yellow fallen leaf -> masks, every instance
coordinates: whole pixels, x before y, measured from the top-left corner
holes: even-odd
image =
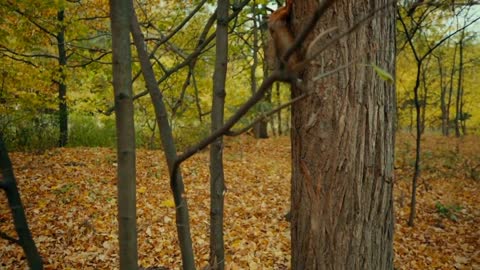
[[[173,200],[170,199],[162,201],[160,205],[163,206],[167,207],[171,207],[171,208],[175,207],[175,204]]]

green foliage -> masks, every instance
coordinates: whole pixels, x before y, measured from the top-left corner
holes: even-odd
[[[442,217],[447,218],[453,221],[458,221],[458,218],[456,214],[457,213],[461,210],[464,209],[460,206],[455,204],[456,205],[445,205],[439,202],[436,202],[435,207],[437,211],[438,214]]]
[[[114,147],[116,144],[116,135],[115,122],[113,118],[100,119],[102,118],[89,115],[73,114],[70,117],[69,146],[106,147]]]
[[[471,179],[476,181],[480,181],[480,154],[476,153],[474,153],[476,154],[469,158],[465,158],[464,162],[463,162],[465,170],[466,176]]]
[[[190,127],[186,126],[182,128],[176,128],[174,131],[174,135],[177,145],[178,150],[180,151],[186,147],[193,145],[197,143],[202,139],[206,137],[210,134],[210,122],[204,122],[202,123],[196,123]]]
[[[457,117],[467,127],[468,133],[478,132],[480,124],[479,108],[476,101],[480,98],[479,83],[478,68],[479,46],[478,37],[473,29],[478,28],[478,22],[448,38],[422,60],[419,85],[419,100],[422,116],[425,120],[425,128],[441,129],[442,104],[445,115],[448,110],[448,121],[452,121]],[[471,8],[436,7],[425,5],[418,6],[414,13],[407,15],[410,5],[404,6],[399,3],[399,13],[412,37],[411,41],[420,59],[431,49],[450,34],[460,29],[474,18]],[[413,88],[416,84],[417,72],[417,61],[412,51],[401,22],[397,19],[397,44],[396,71],[395,78],[397,86],[398,100],[398,126],[404,127],[414,122]],[[463,50],[463,65],[460,69],[460,43]],[[456,99],[460,99],[461,110],[457,116]],[[457,97],[459,87],[461,87],[461,97]]]
[[[34,114],[27,112],[16,112],[0,116],[0,126],[6,142],[9,147],[9,150],[22,151],[34,151],[43,152],[44,150],[52,148],[56,146],[58,141],[58,130],[57,125],[58,119],[56,114]]]

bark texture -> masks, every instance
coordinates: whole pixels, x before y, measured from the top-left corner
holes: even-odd
[[[373,63],[394,74],[395,60],[395,14],[393,6],[389,6],[353,33],[322,54],[305,71],[303,80],[306,91],[315,91],[310,97],[292,105],[292,269],[393,269],[393,226],[394,222],[392,193],[393,179],[395,106],[395,92],[394,85],[381,80],[370,67],[363,65],[353,65],[321,81],[311,80],[319,74],[360,59],[362,63]],[[338,0],[321,20],[309,40],[326,29],[336,26],[346,30],[374,9],[387,4],[387,0]],[[295,1],[293,19],[295,29],[299,29],[317,6],[317,1]],[[299,95],[298,91],[294,90],[293,96]]]

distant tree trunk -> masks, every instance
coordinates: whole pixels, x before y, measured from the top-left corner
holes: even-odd
[[[203,115],[201,106],[200,101],[198,86],[196,81],[196,77],[194,68],[189,67],[192,69],[192,81],[194,89],[195,99],[195,104],[197,109],[199,122],[202,123],[203,123]]]
[[[263,74],[263,78],[267,78],[270,74],[269,73],[270,68],[267,60],[266,59],[267,50],[269,49],[268,38],[269,35],[267,29],[267,23],[260,18],[258,22],[259,26],[258,28],[260,31],[262,44],[263,54],[262,68]],[[265,119],[263,127],[261,128],[259,132],[262,138],[268,138],[268,123],[270,123],[272,133],[275,137],[276,134],[274,121],[274,117],[268,117],[269,121]],[[267,91],[264,100],[270,105],[272,105],[272,91],[273,85],[271,85]]]
[[[134,270],[138,269],[137,235],[136,220],[136,171],[135,164],[136,158],[133,104],[131,56],[130,41],[130,25],[133,9],[132,0],[110,0],[110,13],[112,37],[113,67],[113,83],[115,103],[116,132],[117,138],[117,164],[118,217],[119,229],[120,261],[120,270]]]
[[[455,126],[455,136],[460,138],[461,134],[460,130],[461,126],[461,121],[463,117],[462,106],[461,101],[463,97],[463,68],[464,70],[463,61],[463,56],[464,42],[465,30],[462,30],[461,39],[460,37],[459,46],[459,71],[457,89],[456,104],[455,109],[456,107]]]
[[[291,225],[292,243],[292,269],[393,269],[393,195],[394,131],[396,104],[395,87],[377,77],[372,69],[353,65],[333,76],[317,81],[311,79],[323,71],[327,71],[360,58],[367,62],[376,64],[394,75],[395,61],[395,12],[392,4],[389,8],[379,13],[354,33],[339,41],[335,46],[319,56],[318,63],[329,63],[323,66],[313,64],[307,68],[303,78],[305,91],[315,91],[310,97],[294,104],[292,110],[292,221]],[[329,12],[324,16],[315,29],[315,34],[334,26],[348,27],[374,9],[388,3],[383,0],[337,0]],[[294,23],[303,24],[318,4],[315,0],[295,2]]]
[[[258,54],[260,49],[259,42],[260,44],[259,31],[259,26],[256,1],[253,1],[252,6],[252,13],[253,23],[252,27],[253,39],[253,49],[252,54],[253,62],[250,69],[251,82],[251,86],[252,96],[257,90],[257,81],[256,74],[258,66],[259,61],[258,60]],[[268,138],[267,127],[268,122],[265,120],[259,122],[255,124],[253,130],[255,138]],[[263,106],[260,106],[261,111]],[[264,113],[263,110],[259,113]]]
[[[428,65],[428,63],[422,67],[422,73],[421,78],[422,76],[423,95],[421,107],[421,131],[422,135],[425,131],[426,125],[426,116],[428,97],[428,88],[427,73],[427,69],[426,65]]]
[[[282,128],[282,115],[281,117],[282,111],[280,110],[277,114],[277,122],[278,134],[280,137],[283,133]],[[278,107],[279,106],[281,105],[280,87],[280,83],[277,82],[275,85],[276,85],[276,95],[278,103]]]
[[[57,41],[58,57],[60,77],[58,83],[59,110],[59,123],[60,131],[59,144],[58,142],[59,147],[63,147],[67,145],[68,141],[68,111],[66,97],[67,88],[66,81],[66,69],[67,59],[65,45],[65,36],[64,13],[63,9],[57,12],[57,19],[60,24],[60,30],[56,36]]]
[[[445,71],[442,62],[442,57],[440,56],[434,56],[437,60],[438,67],[440,79],[440,98],[441,120],[441,128],[443,137],[448,135],[448,121],[449,121],[447,113],[446,102],[445,98],[446,100],[447,87],[445,81]]]
[[[450,83],[446,108],[446,116],[448,120],[446,137],[447,136],[449,136],[450,128],[451,128],[450,115],[450,110],[452,103],[452,99],[454,88],[453,90],[454,78],[456,71],[456,60],[457,50],[458,44],[455,44],[455,46],[453,58],[452,67],[450,75]]]
[[[414,105],[411,105],[410,103],[409,108],[409,112],[410,112],[409,114],[410,118],[409,129],[409,133],[412,133],[413,132],[414,118]]]
[[[421,151],[421,138],[422,134],[421,123],[421,108],[419,98],[418,89],[420,85],[421,67],[423,61],[417,61],[417,71],[415,85],[413,90],[414,94],[414,100],[416,116],[416,142],[414,172],[412,180],[412,189],[410,209],[410,213],[408,223],[409,226],[414,226],[414,221],[416,213],[416,192],[418,179],[420,176]]]
[[[39,270],[43,269],[42,260],[34,242],[28,225],[24,209],[18,189],[16,180],[13,171],[11,162],[1,133],[0,134],[0,188],[4,190],[11,210],[14,224],[18,237],[18,243],[23,249],[30,269],[35,270]]]
[[[209,262],[211,269],[223,270],[225,267],[224,244],[223,218],[224,206],[224,193],[225,189],[223,161],[223,137],[221,136],[210,145],[210,195],[211,199],[210,224],[210,257]],[[228,18],[229,0],[218,0],[217,9],[216,52],[215,70],[213,77],[213,90],[211,120],[211,129],[213,133],[224,125],[224,109],[226,92],[225,88],[228,57]]]

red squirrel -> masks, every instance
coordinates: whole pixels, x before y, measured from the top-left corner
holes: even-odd
[[[278,63],[285,65],[287,70],[293,73],[296,77],[300,79],[302,72],[303,74],[304,67],[318,55],[319,51],[315,49],[316,45],[328,34],[338,29],[336,27],[329,28],[317,35],[310,43],[304,54],[303,55],[303,50],[301,56],[298,50],[293,52],[286,64],[282,59],[287,50],[293,45],[295,38],[290,27],[291,25],[291,15],[293,3],[294,0],[286,0],[286,4],[271,14],[268,20],[268,26],[275,50],[275,57]]]
[[[282,62],[282,58],[286,51],[291,47],[294,42],[294,36],[290,28],[290,16],[292,8],[293,0],[286,0],[286,5],[278,9],[269,16],[268,23],[269,31],[274,44],[277,61]],[[287,65],[287,69],[290,69],[300,62],[300,60],[297,53],[295,51],[289,58],[288,63],[283,63]]]

